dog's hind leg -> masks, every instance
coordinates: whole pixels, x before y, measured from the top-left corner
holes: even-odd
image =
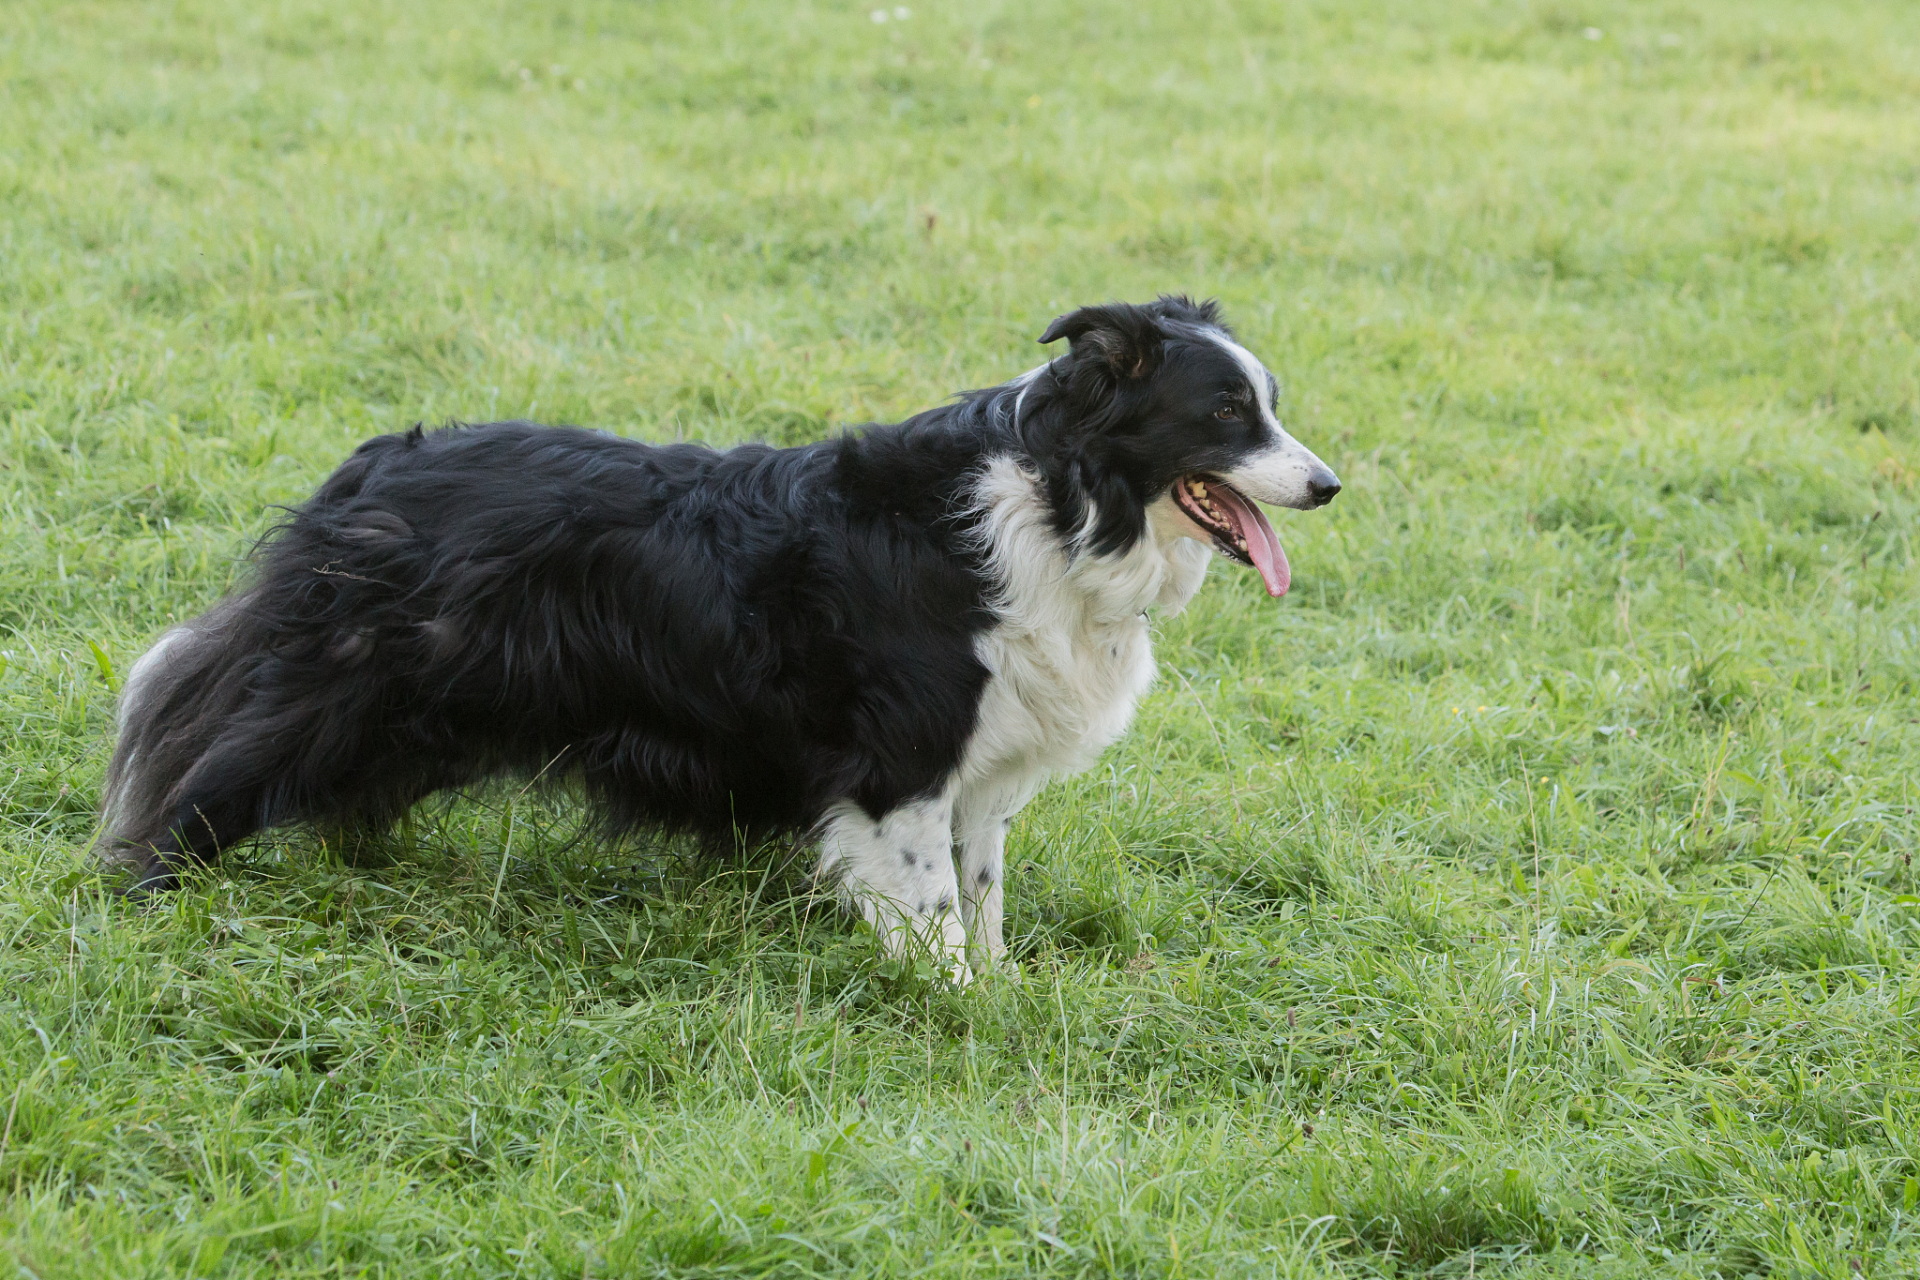
[[[125,842],[141,874],[129,892],[139,894],[176,888],[183,872],[195,865],[208,864],[259,831],[297,821],[355,816],[368,796],[383,788],[391,792],[403,769],[363,767],[354,775],[343,775],[341,764],[361,759],[358,706],[353,700],[282,699],[279,705],[257,702],[229,721],[171,787],[167,808]]]
[[[889,954],[901,957],[918,948],[928,948],[956,984],[963,985],[971,979],[952,851],[952,803],[946,794],[904,803],[875,819],[854,803],[836,805],[823,825],[821,875],[838,874],[843,888],[880,937]]]

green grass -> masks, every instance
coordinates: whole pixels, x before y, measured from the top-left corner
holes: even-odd
[[[23,1276],[1392,1275],[1895,1277],[1920,1274],[1920,890],[1913,776],[1920,765],[1920,493],[1920,9],[1892,4],[915,4],[904,22],[859,5],[367,2],[5,3],[0,29],[0,1255]],[[233,580],[241,550],[363,436],[419,420],[522,415],[663,438],[799,440],[923,407],[1034,364],[1038,331],[1070,305],[1166,290],[1222,297],[1246,342],[1281,374],[1290,423],[1347,481],[1331,509],[1282,520],[1297,585],[1279,605],[1225,565],[1159,640],[1164,677],[1124,743],[1027,810],[1010,846],[1010,931],[1022,971],[957,994],[895,965],[806,889],[788,850],[702,866],[671,847],[596,847],[573,804],[498,790],[425,807],[394,837],[350,857],[288,832],[150,909],[109,901],[86,855],[118,671]]]

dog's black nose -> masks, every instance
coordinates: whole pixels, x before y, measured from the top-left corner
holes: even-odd
[[[1316,506],[1322,506],[1329,502],[1341,491],[1342,485],[1337,476],[1328,469],[1322,467],[1315,470],[1308,478],[1309,493]]]

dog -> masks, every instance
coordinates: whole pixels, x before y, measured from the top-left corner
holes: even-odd
[[[1147,614],[1182,610],[1216,555],[1254,569],[1273,597],[1288,591],[1290,565],[1260,503],[1309,510],[1331,501],[1341,482],[1277,420],[1275,379],[1223,323],[1218,304],[1165,295],[1150,304],[1088,306],[1054,320],[1039,340],[1068,350],[1022,376],[909,418],[801,447],[650,445],[582,429],[509,422],[386,435],[365,442],[255,550],[251,582],[159,638],[126,677],[103,803],[103,838],[142,894],[175,887],[186,870],[262,830],[300,822],[376,830],[431,793],[505,774],[573,778],[618,828],[676,829],[723,842],[747,833],[803,833],[819,841],[819,865],[895,953],[929,945],[958,982],[1003,956],[1003,843],[1013,818],[1050,777],[1084,769],[1124,731],[1155,672]]]

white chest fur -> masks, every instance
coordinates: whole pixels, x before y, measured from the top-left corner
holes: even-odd
[[[1177,613],[1197,590],[1211,555],[1209,548],[1188,538],[1167,536],[1156,519],[1136,547],[1122,556],[1067,556],[1032,476],[1004,457],[989,465],[978,487],[983,542],[997,588],[990,602],[997,621],[977,642],[977,653],[991,673],[958,779],[963,789],[1011,790],[996,807],[1019,804],[1050,775],[1083,769],[1124,732],[1155,671],[1146,611],[1150,606]]]

